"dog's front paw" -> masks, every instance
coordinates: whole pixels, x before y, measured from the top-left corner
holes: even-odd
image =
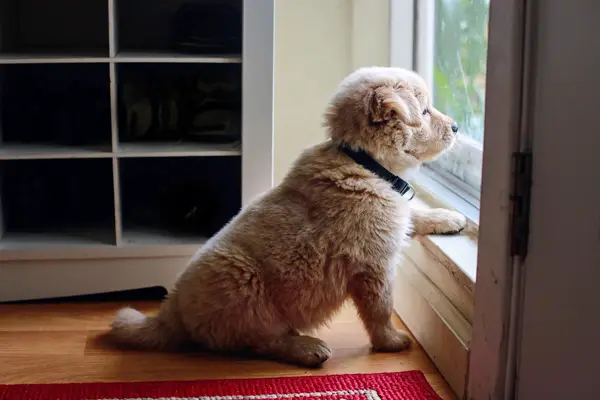
[[[372,338],[372,345],[374,350],[378,352],[398,352],[403,350],[409,347],[411,342],[411,338],[405,331],[394,329],[388,329],[380,334],[376,335]]]
[[[457,212],[444,209],[436,209],[432,211],[430,231],[433,234],[439,234],[448,235],[457,234],[463,231],[467,225],[467,220],[465,216]]]

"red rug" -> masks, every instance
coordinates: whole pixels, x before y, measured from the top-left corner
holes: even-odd
[[[212,380],[189,382],[106,383],[22,385],[0,385],[0,400],[24,399],[31,400],[129,399],[134,400],[166,399],[171,400],[327,400],[403,400],[440,399],[428,383],[422,373],[418,371],[397,373],[341,375],[306,377],[256,379],[226,380]]]

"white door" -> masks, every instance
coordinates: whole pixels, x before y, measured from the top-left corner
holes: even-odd
[[[492,0],[490,15],[490,34],[487,99],[478,273],[476,291],[474,329],[469,382],[469,399],[559,399],[600,398],[600,343],[600,186],[600,54],[598,42],[600,35],[600,2],[593,0],[547,0],[511,1]],[[530,209],[524,208],[527,224],[512,232],[514,205],[507,200],[507,191],[514,194],[515,163],[508,162],[512,151],[531,152],[532,167]],[[526,252],[511,247],[514,237],[526,232],[527,225],[529,230]]]
[[[529,252],[524,264],[523,297],[516,386],[517,399],[557,399],[600,398],[600,152],[600,1],[537,0],[532,10],[537,41],[533,54],[535,58],[530,115],[533,144],[533,181],[531,203]]]

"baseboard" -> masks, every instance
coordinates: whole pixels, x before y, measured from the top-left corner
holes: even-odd
[[[160,286],[170,288],[177,277],[185,267],[189,260],[189,256],[184,257],[102,259],[92,260],[3,261],[0,267],[0,302],[46,299],[91,294]]]

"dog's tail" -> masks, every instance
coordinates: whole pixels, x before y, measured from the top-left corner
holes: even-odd
[[[177,315],[163,303],[157,316],[147,316],[139,311],[132,308],[124,308],[120,310],[112,322],[109,336],[116,344],[134,349],[175,350],[181,347],[186,340],[186,335]]]

